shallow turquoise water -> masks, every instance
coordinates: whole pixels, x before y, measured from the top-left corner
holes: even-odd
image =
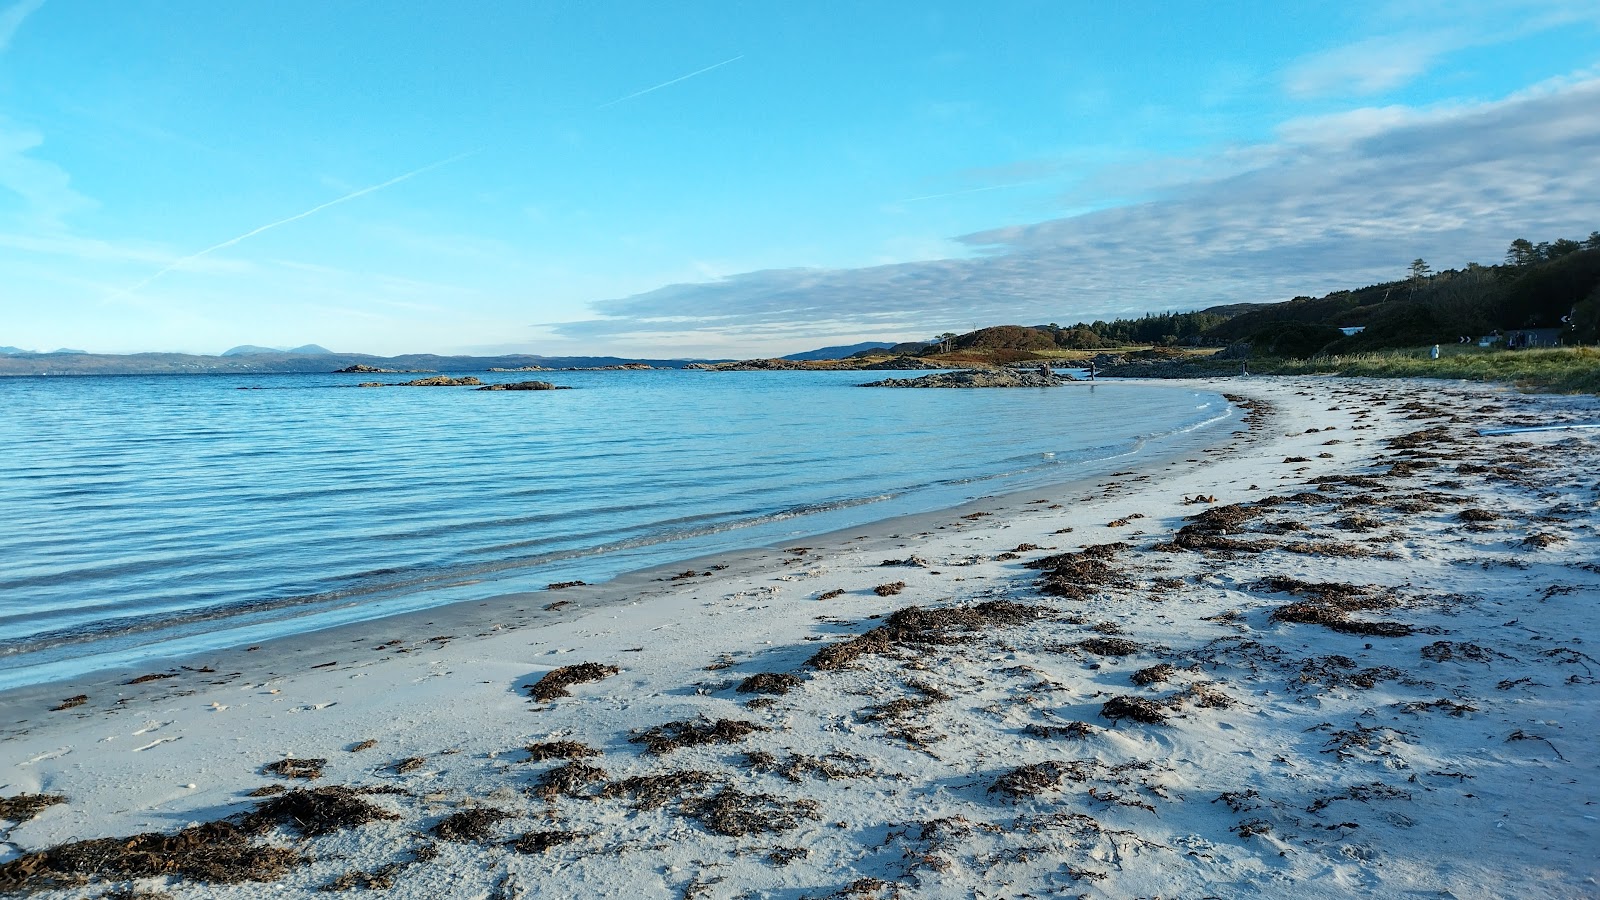
[[[0,536],[0,688],[138,660],[568,580],[596,581],[626,571],[716,550],[769,543],[1108,470],[1118,458],[1187,440],[1233,413],[1219,395],[1187,389],[1106,383],[1037,390],[892,390],[855,388],[879,372],[540,372],[539,377],[576,388],[557,392],[481,392],[452,388],[356,389],[354,375],[0,378],[0,503],[9,525]],[[478,374],[486,380],[520,380],[525,374]]]

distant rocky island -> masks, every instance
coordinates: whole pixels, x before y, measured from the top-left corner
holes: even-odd
[[[569,387],[542,381],[528,381],[509,383],[484,384],[481,380],[474,376],[455,377],[441,375],[405,382],[390,383],[380,382],[362,382],[356,386],[363,388],[394,387],[473,387],[481,391],[534,391],[571,389]]]
[[[1013,366],[1009,367],[980,368],[943,372],[915,378],[891,378],[859,385],[864,387],[917,388],[992,388],[1051,387],[1078,380],[1072,375],[1056,373],[1046,374],[1049,370],[1036,366],[1025,368]]]

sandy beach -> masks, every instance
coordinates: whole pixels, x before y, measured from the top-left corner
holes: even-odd
[[[1247,409],[1239,431],[1181,459],[1142,463],[1113,476],[589,585],[495,598],[182,661],[0,694],[0,798],[44,797],[0,806],[0,890],[52,897],[291,897],[342,889],[394,897],[1198,897],[1284,896],[1593,897],[1600,893],[1600,473],[1600,429],[1480,435],[1481,429],[1600,421],[1600,398],[1527,396],[1497,386],[1309,377],[1221,379],[1208,384]]]

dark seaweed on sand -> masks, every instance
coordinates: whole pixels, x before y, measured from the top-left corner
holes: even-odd
[[[442,839],[457,842],[478,842],[486,840],[491,836],[494,825],[507,818],[512,818],[512,814],[498,809],[484,807],[464,810],[453,813],[435,824],[430,830],[436,836]]]
[[[1147,698],[1123,695],[1119,695],[1112,698],[1101,706],[1100,715],[1115,722],[1127,717],[1141,723],[1157,725],[1166,724],[1167,720],[1166,709],[1160,704]]]
[[[561,846],[592,836],[587,832],[563,831],[540,831],[527,833],[510,842],[509,846],[522,854],[541,854],[555,847]]]
[[[615,666],[588,662],[579,664],[557,668],[547,673],[537,682],[530,687],[530,695],[536,700],[547,702],[569,695],[567,689],[569,685],[598,681],[619,673],[620,669]]]
[[[577,761],[572,761],[543,773],[535,784],[534,794],[545,801],[554,801],[560,797],[583,797],[583,789],[593,784],[606,781],[609,774],[603,769]]]
[[[716,743],[733,743],[741,740],[751,733],[767,730],[755,723],[739,720],[719,719],[714,721],[700,721],[688,720],[671,722],[651,728],[630,738],[630,742],[644,745],[648,754],[663,755],[680,748]]]
[[[820,819],[817,802],[807,800],[788,800],[769,794],[746,794],[729,787],[708,798],[689,798],[681,806],[683,813],[714,833],[734,837],[752,834],[782,832],[792,830],[805,820]]]
[[[760,673],[747,677],[739,685],[736,690],[741,693],[786,694],[792,689],[802,684],[802,679],[795,675],[784,673]]]
[[[10,892],[80,884],[90,876],[125,878],[177,876],[215,883],[272,880],[308,860],[293,850],[255,843],[251,838],[281,826],[305,836],[317,836],[399,816],[364,801],[355,790],[337,785],[289,791],[266,800],[247,812],[226,819],[192,826],[173,834],[146,833],[125,837],[100,838],[61,845],[0,864],[0,891]]]
[[[899,647],[955,643],[967,639],[967,633],[1028,623],[1048,613],[1046,609],[1003,601],[991,601],[973,606],[931,610],[916,606],[906,607],[890,615],[884,624],[854,638],[823,647],[806,662],[815,669],[827,670],[843,668],[861,656],[889,653]]]
[[[571,760],[599,756],[603,753],[580,742],[566,740],[529,744],[525,748],[529,754],[529,762],[537,762],[554,759],[564,759]]]
[[[1072,645],[1083,651],[1094,655],[1119,657],[1134,654],[1140,652],[1142,646],[1136,642],[1122,638],[1097,637],[1084,640]]]
[[[267,764],[262,767],[263,772],[281,777],[310,780],[321,776],[327,763],[325,758],[295,758],[291,757]]]
[[[607,799],[626,799],[631,801],[637,810],[657,809],[672,801],[688,796],[702,794],[707,786],[713,784],[715,780],[709,773],[691,770],[677,770],[656,775],[634,776],[607,784],[601,791],[601,796]]]
[[[67,802],[66,795],[55,794],[21,794],[10,797],[0,797],[0,820],[5,820],[20,824],[29,821],[39,812],[50,806]]]

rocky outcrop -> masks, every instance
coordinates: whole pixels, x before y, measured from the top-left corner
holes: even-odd
[[[431,371],[429,370],[405,370],[377,367],[364,364],[356,364],[341,369],[335,370],[334,374],[348,374],[352,373],[373,374],[394,374],[420,372]]]
[[[920,358],[907,356],[899,356],[871,363],[859,363],[850,368],[866,371],[871,370],[937,370],[949,368]]]
[[[1045,376],[1038,370],[1016,370],[1000,368],[986,368],[953,371],[906,379],[892,378],[861,385],[865,387],[922,388],[989,388],[1044,387],[1056,386],[1076,379],[1068,375]]]
[[[492,384],[477,388],[481,391],[530,391],[570,389],[570,387],[542,381],[522,381],[524,382]]]
[[[654,370],[655,366],[643,363],[626,363],[620,364],[598,366],[564,367],[560,371],[621,371]]]
[[[513,368],[499,367],[491,367],[486,370],[490,372],[510,372],[533,371],[549,371],[548,367],[533,365],[526,365]]]
[[[708,367],[720,371],[768,371],[791,370],[809,370],[819,367],[801,362],[774,358],[772,359],[754,359],[715,364]]]
[[[471,376],[456,378],[442,375],[405,382],[395,386],[474,386],[484,384],[478,378]]]

